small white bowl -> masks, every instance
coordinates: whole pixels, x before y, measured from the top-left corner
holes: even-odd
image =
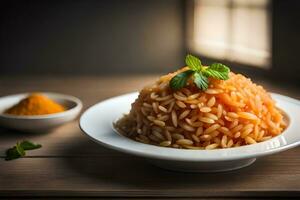
[[[300,144],[300,134],[298,134],[300,127],[300,123],[296,122],[300,120],[300,101],[278,94],[272,94],[272,98],[276,100],[277,106],[285,112],[289,124],[285,131],[278,136],[266,141],[255,144],[232,148],[209,150],[193,150],[162,147],[140,143],[119,134],[113,127],[113,122],[120,118],[124,113],[128,113],[131,107],[131,103],[137,98],[138,93],[131,93],[106,100],[93,106],[84,112],[80,119],[80,127],[90,138],[96,142],[109,148],[117,150],[126,153],[146,158],[150,162],[160,167],[172,170],[194,172],[211,172],[232,170],[241,168],[252,164],[256,158],[280,152],[294,147]]]
[[[41,115],[24,116],[18,115],[4,114],[4,111],[10,107],[18,103],[22,99],[27,97],[30,93],[25,93],[6,96],[0,98],[0,126],[11,129],[27,132],[39,132],[48,131],[56,127],[72,120],[76,118],[80,112],[82,108],[82,102],[78,98],[68,95],[46,92],[40,92],[44,95],[64,106],[68,109],[65,111],[53,114]]]

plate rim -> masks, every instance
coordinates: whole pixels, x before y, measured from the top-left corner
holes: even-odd
[[[229,148],[223,149],[203,150],[178,149],[165,147],[161,147],[154,145],[144,144],[133,140],[117,133],[115,129],[111,127],[111,131],[118,135],[128,142],[134,144],[134,145],[139,144],[139,146],[148,145],[146,146],[155,150],[151,153],[138,151],[137,149],[128,148],[121,146],[115,146],[114,144],[110,144],[97,139],[90,134],[85,131],[83,126],[83,120],[86,115],[94,108],[109,101],[114,100],[118,98],[123,98],[127,96],[138,95],[138,92],[132,92],[112,97],[99,102],[87,108],[81,116],[79,122],[79,126],[83,133],[91,139],[97,143],[110,149],[116,150],[125,153],[138,156],[143,157],[166,160],[180,161],[199,162],[224,161],[240,160],[243,159],[255,158],[269,155],[290,149],[299,145],[300,145],[300,138],[298,141],[288,144],[284,145],[264,151],[256,153],[243,155],[226,156],[226,157],[221,156],[217,158],[215,157],[210,158],[206,157],[184,157],[168,157],[164,155],[157,153],[157,150],[165,150],[171,153],[186,152],[200,153],[205,151],[206,152],[214,152],[218,151],[221,152],[232,151],[232,149],[238,150],[244,148],[250,148],[255,146],[249,145],[239,147]],[[283,99],[289,103],[295,104],[300,106],[300,101],[287,96],[276,93],[270,93],[272,97],[279,98]],[[280,136],[280,135],[269,140],[252,145],[265,144]],[[292,119],[290,123],[294,122]]]

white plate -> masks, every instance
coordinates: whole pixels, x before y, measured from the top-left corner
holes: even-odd
[[[60,94],[56,93],[42,92],[40,93],[44,95],[65,106],[67,110],[63,112],[52,114],[43,115],[25,116],[6,114],[3,113],[5,110],[18,103],[22,99],[28,96],[31,93],[26,93],[18,94],[2,97],[0,99],[0,126],[21,131],[30,132],[39,132],[39,133],[48,131],[56,127],[72,120],[76,118],[82,109],[82,105],[81,101],[77,98],[69,95]]]
[[[300,123],[296,123],[300,118],[300,101],[278,94],[272,94],[272,98],[276,99],[277,106],[285,112],[289,121],[289,125],[285,131],[278,136],[264,142],[238,147],[225,149],[205,150],[191,150],[162,147],[140,143],[125,137],[117,133],[113,126],[113,122],[120,118],[124,113],[128,113],[131,107],[131,103],[137,98],[138,93],[130,93],[103,101],[91,107],[83,113],[80,119],[80,127],[92,140],[109,148],[117,150],[126,153],[146,158],[151,162],[163,168],[174,170],[198,172],[223,171],[237,169],[249,165],[254,162],[257,157],[265,156],[286,150],[296,146],[300,144],[300,134],[297,133],[300,129]]]

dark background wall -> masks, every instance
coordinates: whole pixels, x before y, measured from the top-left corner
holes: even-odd
[[[275,0],[272,5],[273,31],[272,46],[273,62],[271,74],[273,79],[279,81],[292,81],[296,83],[300,86],[300,1],[288,0],[280,1],[282,0]]]
[[[0,75],[7,74],[87,74],[115,74],[144,73],[164,73],[175,69],[183,65],[184,57],[187,51],[186,46],[186,17],[188,13],[186,9],[189,1],[179,0],[58,0],[45,0],[41,1],[35,0],[11,0],[2,2],[0,8]],[[245,66],[238,63],[223,62],[238,72],[242,72],[248,75],[271,78],[275,81],[289,81],[300,82],[299,50],[300,42],[300,1],[292,0],[273,0],[271,4],[272,20],[272,68],[268,71]],[[202,61],[206,63],[213,62],[208,58],[201,57]],[[252,34],[255,38],[255,29]]]
[[[184,42],[184,1],[180,0],[100,0],[65,0],[57,1],[45,0],[41,1],[35,0],[18,1],[12,0],[1,3],[0,12],[0,74],[96,74],[119,73],[142,73],[162,71],[166,72],[182,65],[182,61],[185,54]]]

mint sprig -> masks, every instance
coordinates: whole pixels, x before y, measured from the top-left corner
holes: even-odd
[[[202,64],[201,63],[200,59],[199,59],[196,57],[189,54],[188,54],[185,59],[185,62],[186,64],[191,70],[196,71],[200,71],[201,69]]]
[[[180,73],[173,77],[170,81],[170,85],[171,89],[176,90],[183,88],[187,84],[189,77],[190,79],[193,75],[193,81],[198,88],[202,90],[206,90],[208,87],[209,83],[208,78],[210,77],[216,79],[222,80],[226,80],[229,79],[229,75],[230,69],[226,66],[220,63],[214,63],[211,65],[207,67],[203,66],[199,58],[196,57],[192,55],[188,54],[185,59],[185,61],[186,65],[191,69]]]
[[[29,141],[24,141],[20,142],[17,142],[15,146],[11,148],[10,148],[6,151],[6,155],[5,160],[11,160],[19,158],[25,156],[26,154],[25,150],[32,150],[37,149],[42,147],[43,146],[39,144],[35,144]]]
[[[193,70],[186,70],[188,71],[183,71],[185,72],[180,73],[174,77],[172,79],[170,82],[170,87],[173,89],[177,90],[184,87],[186,85],[187,81],[189,78],[194,72]]]
[[[209,82],[207,77],[202,74],[202,72],[198,72],[194,74],[194,82],[198,88],[202,90],[206,90],[208,87]]]
[[[37,149],[42,147],[42,145],[40,144],[35,144],[29,141],[24,141],[20,143],[22,144],[21,145],[24,150],[32,150]]]
[[[225,80],[229,79],[229,75],[230,69],[226,66],[220,63],[213,63],[210,67],[203,71],[203,72],[207,77],[211,77],[216,79]]]

